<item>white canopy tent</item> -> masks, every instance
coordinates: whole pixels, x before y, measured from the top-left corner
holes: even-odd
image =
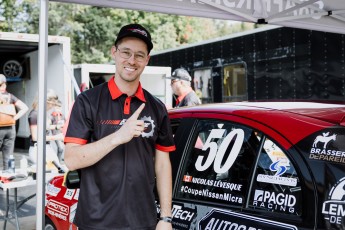
[[[339,33],[345,33],[345,0],[144,0],[74,0],[51,0],[61,2],[83,4],[105,7],[139,10],[172,14],[232,20],[259,23],[266,23],[291,27],[316,30]]]
[[[345,0],[144,0],[51,0],[60,2],[82,4],[104,7],[138,10],[171,14],[211,18],[251,22],[262,24],[271,24],[306,29],[345,34]],[[38,123],[38,158],[42,159],[37,166],[37,202],[36,229],[44,229],[45,175],[45,123],[46,115],[45,111],[46,91],[46,75],[47,45],[48,0],[41,0],[40,20],[39,65],[39,106]]]

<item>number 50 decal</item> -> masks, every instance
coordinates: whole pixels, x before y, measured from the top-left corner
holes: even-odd
[[[198,156],[196,161],[195,166],[198,171],[204,171],[210,167],[214,161],[214,171],[217,173],[224,173],[230,169],[237,157],[241,149],[244,139],[244,131],[241,129],[235,129],[230,132],[223,140],[219,145],[219,149],[218,144],[211,139],[220,139],[223,135],[226,130],[224,129],[213,129],[209,135],[202,149],[204,151],[210,149],[206,160],[204,164],[202,164],[204,156]],[[231,141],[236,136],[235,142],[226,161],[223,166],[221,164],[223,160],[226,151]]]

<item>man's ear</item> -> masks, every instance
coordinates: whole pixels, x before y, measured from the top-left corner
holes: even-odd
[[[150,58],[150,53],[147,57],[147,64],[145,65],[148,65]]]
[[[112,46],[111,49],[111,55],[114,60],[115,60],[115,55],[117,48],[114,46]]]

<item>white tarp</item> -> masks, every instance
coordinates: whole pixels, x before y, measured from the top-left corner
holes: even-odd
[[[341,33],[345,33],[345,0],[144,0],[85,0],[52,0],[61,2],[83,4],[99,6],[126,9],[139,10],[171,14],[223,19],[251,22],[260,22],[291,27],[309,29],[330,32]]]

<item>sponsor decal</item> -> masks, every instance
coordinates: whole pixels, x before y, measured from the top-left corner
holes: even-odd
[[[188,175],[184,175],[183,180],[184,182],[188,182],[190,183],[203,185],[210,186],[214,187],[219,188],[227,189],[231,191],[241,191],[242,187],[242,185],[240,184],[225,182],[224,182],[220,180],[214,180],[199,178],[193,177]]]
[[[316,137],[313,142],[312,146],[310,150],[309,159],[319,160],[332,162],[335,163],[345,163],[345,151],[341,151],[337,149],[333,149],[330,147],[332,142],[335,142],[337,138],[337,134],[330,134],[330,132],[326,132],[321,135],[316,136]]]
[[[280,160],[279,160],[272,163],[269,168],[271,171],[276,172],[274,175],[258,174],[257,179],[258,182],[261,182],[273,184],[277,184],[289,186],[296,186],[297,184],[297,179],[295,178],[284,177],[280,176],[283,175],[289,168],[289,166],[286,166],[286,162],[282,163],[281,162]]]
[[[241,149],[244,139],[244,131],[241,129],[235,129],[231,130],[226,137],[223,137],[224,133],[228,131],[225,129],[212,129],[204,145],[203,146],[202,151],[206,151],[209,150],[207,155],[206,161],[204,155],[199,155],[195,163],[195,168],[201,172],[206,170],[213,164],[214,171],[219,174],[228,172],[231,167],[235,161]],[[234,143],[227,158],[228,159],[224,159],[226,150],[233,140]]]
[[[297,178],[282,177],[273,175],[258,174],[257,179],[258,182],[270,183],[271,184],[276,184],[288,186],[296,186],[297,184]]]
[[[279,161],[279,163],[271,165],[273,171],[280,169],[284,169],[282,167],[290,167],[290,162],[284,153],[275,143],[268,139],[266,139],[264,143],[264,148],[267,154],[273,163]]]
[[[294,195],[281,193],[273,192],[274,191],[255,190],[253,205],[254,206],[271,210],[271,211],[275,211],[284,212],[295,214],[296,197]]]
[[[193,211],[188,210],[182,206],[180,205],[174,204],[172,210],[172,217],[176,219],[186,220],[190,222],[191,222],[194,216],[195,216],[195,212]]]
[[[323,133],[322,137],[321,135],[317,136],[313,143],[313,147],[317,147],[318,145],[318,143],[323,143],[323,147],[325,150],[327,146],[330,141],[334,141],[336,140],[336,136],[338,135],[334,134],[330,136],[329,137],[329,132],[325,133]]]
[[[271,171],[276,172],[275,175],[276,176],[280,176],[284,174],[287,170],[287,167],[278,163],[280,163],[279,159],[278,161],[272,163],[269,168]]]
[[[186,207],[182,204],[173,204],[172,210],[172,214],[173,222],[172,224],[174,229],[190,229],[190,226],[193,220],[195,219],[196,215],[196,209],[194,209]]]
[[[171,214],[172,212],[172,221],[173,229],[191,229],[191,224],[197,216],[197,212],[196,208],[192,208],[186,207],[184,203],[173,203],[172,209]],[[156,200],[157,215],[159,218],[160,214],[160,206]]]
[[[196,196],[200,196],[202,197],[214,199],[226,201],[234,203],[242,204],[243,200],[242,197],[237,196],[230,193],[213,192],[208,189],[197,189],[191,188],[187,186],[181,186],[181,187],[180,191],[183,193],[190,194]]]
[[[345,177],[344,177],[338,181],[338,183],[333,186],[329,193],[328,200],[323,203],[322,212],[326,221],[333,225],[339,226],[337,227],[334,226],[334,229],[342,229],[345,225]]]
[[[55,186],[55,185],[48,183],[47,185],[46,194],[56,197],[61,190],[61,188]]]
[[[286,224],[269,220],[233,212],[215,209],[213,209],[204,217],[199,221],[198,225],[198,229],[207,230],[297,230],[296,226]]]
[[[74,193],[75,189],[66,189],[66,191],[63,197],[66,199],[71,200],[72,200]]]
[[[62,220],[67,221],[67,216],[61,214],[50,209],[46,210],[48,211],[48,215],[49,214],[56,217],[57,218],[58,218]]]
[[[63,215],[67,216],[69,213],[69,207],[66,205],[57,201],[53,200],[49,200],[47,206],[47,208],[53,210],[53,211],[61,214],[62,215]]]

